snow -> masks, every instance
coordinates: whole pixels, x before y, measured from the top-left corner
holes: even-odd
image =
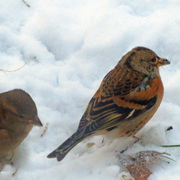
[[[44,125],[49,124],[48,129],[44,136],[40,137],[43,129],[38,127],[34,128],[18,149],[15,158],[15,167],[7,166],[3,170],[0,175],[0,179],[5,180],[75,180],[83,179],[90,180],[117,180],[129,175],[121,165],[116,153],[122,145],[120,140],[106,139],[102,145],[103,136],[94,137],[79,144],[70,152],[62,162],[58,162],[54,159],[47,159],[46,156],[74,132],[85,109],[90,99],[98,87],[102,79],[116,64],[126,52],[137,46],[144,46],[153,50],[160,56],[171,60],[171,65],[160,69],[165,90],[163,102],[152,120],[140,131],[139,136],[143,135],[143,144],[137,143],[128,149],[128,153],[133,153],[144,150],[153,150],[170,153],[172,158],[177,161],[169,164],[162,162],[154,168],[149,180],[180,180],[180,148],[163,148],[158,145],[165,144],[180,144],[180,94],[180,62],[178,58],[180,54],[180,0],[155,1],[145,0],[93,0],[89,1],[57,0],[26,0],[30,7],[29,9],[22,1],[0,0],[0,69],[12,71],[26,64],[22,69],[12,72],[0,73],[0,93],[16,88],[22,88],[31,95],[36,103],[40,118]],[[91,141],[96,144],[90,148],[85,145]],[[173,130],[167,132],[165,131],[169,126],[173,126]],[[14,177],[11,176],[16,167],[18,171]]]

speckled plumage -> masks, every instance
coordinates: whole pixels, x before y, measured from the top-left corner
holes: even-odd
[[[47,156],[50,158],[56,157],[58,161],[62,160],[69,151],[76,145],[84,139],[90,137],[90,136],[106,134],[121,137],[132,136],[138,132],[151,118],[154,114],[158,108],[162,100],[164,91],[162,82],[159,73],[159,67],[171,63],[167,60],[159,57],[151,50],[147,48],[143,47],[136,47],[122,57],[122,58],[115,67],[115,68],[108,73],[103,80],[99,88],[95,94],[90,101],[85,112],[80,121],[79,127],[75,133],[54,151]]]

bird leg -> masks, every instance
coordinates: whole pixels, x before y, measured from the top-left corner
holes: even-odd
[[[132,146],[138,142],[140,140],[142,140],[143,134],[141,137],[133,136],[131,137],[136,140],[129,146],[128,146],[120,152],[121,154],[128,150],[128,148]]]
[[[142,140],[143,136],[143,135],[139,137],[135,136],[133,136],[133,140],[134,139],[136,140],[132,143],[134,144],[138,142],[140,140]]]
[[[13,159],[11,159],[8,164],[10,164],[13,168],[14,166],[15,170],[12,174],[12,176],[15,176],[18,170],[17,166],[16,168],[13,161],[11,160]]]
[[[12,174],[12,176],[15,176],[18,170],[18,168],[15,168],[15,170]]]
[[[14,163],[13,163],[12,159],[3,159],[2,161],[1,159],[0,166],[0,172],[1,172],[6,164],[11,166],[14,167]],[[18,170],[15,166],[15,170],[12,174],[12,176],[16,176],[14,175],[16,174]]]
[[[0,173],[4,167],[5,164],[3,163],[4,162],[0,163]]]
[[[126,147],[126,148],[119,152],[122,154],[126,151],[128,150],[129,146]]]

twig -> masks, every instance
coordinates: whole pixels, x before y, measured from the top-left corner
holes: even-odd
[[[26,64],[23,65],[23,66],[17,69],[13,70],[9,71],[11,70],[8,70],[0,69],[0,71],[4,72],[6,75],[6,72],[15,72],[23,68]]]
[[[175,160],[167,156],[159,156],[169,160],[176,162]]]
[[[26,2],[23,0],[22,1],[26,6],[30,8],[30,5]]]

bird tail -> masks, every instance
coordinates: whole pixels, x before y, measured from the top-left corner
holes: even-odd
[[[77,138],[77,136],[75,132],[70,138],[69,138],[62,144],[56,149],[47,156],[49,158],[57,158],[57,161],[61,161],[68,153],[71,149],[75,147],[78,143],[82,141],[85,138],[80,137],[82,138]]]

